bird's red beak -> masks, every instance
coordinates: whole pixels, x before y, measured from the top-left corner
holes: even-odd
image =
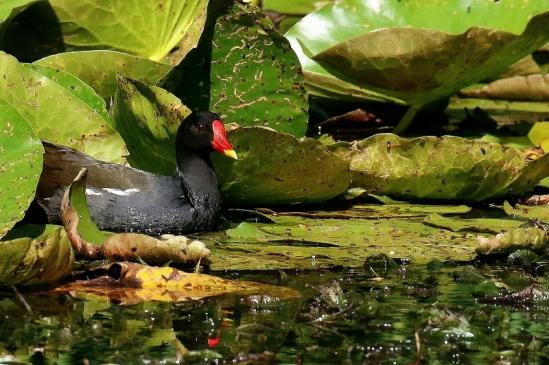
[[[213,149],[226,156],[232,158],[236,160],[238,159],[237,155],[232,146],[229,142],[227,138],[225,129],[223,123],[219,120],[215,120],[212,125],[214,135],[213,139],[212,144]]]

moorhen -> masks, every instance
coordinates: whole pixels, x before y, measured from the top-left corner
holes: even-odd
[[[167,233],[178,234],[212,229],[219,215],[221,199],[216,175],[210,160],[210,153],[216,151],[237,160],[237,156],[227,138],[224,126],[219,115],[209,112],[192,112],[181,124],[176,135],[176,149],[177,167],[174,176],[164,176],[125,166],[100,161],[70,148],[45,143],[44,167],[37,190],[36,198],[38,203],[45,211],[50,222],[59,223],[61,202],[64,191],[83,167],[88,169],[86,194],[91,217],[100,229],[121,232],[139,232],[155,235]]]

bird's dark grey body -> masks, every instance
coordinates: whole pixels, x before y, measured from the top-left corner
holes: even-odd
[[[217,185],[217,178],[209,162],[209,157],[198,158],[192,151],[178,161],[179,167],[174,176],[164,176],[146,172],[129,167],[99,161],[69,148],[45,143],[44,170],[49,172],[42,175],[37,194],[37,200],[48,216],[50,222],[60,222],[60,207],[62,196],[66,188],[82,168],[88,168],[88,173],[86,193],[91,216],[100,229],[116,231],[134,231],[157,235],[168,233],[177,234],[212,229],[219,215],[220,207],[220,195]]]

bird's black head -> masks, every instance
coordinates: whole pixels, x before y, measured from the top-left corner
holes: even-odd
[[[207,111],[197,111],[192,113],[184,119],[178,130],[176,140],[176,147],[178,150],[182,149],[202,155],[207,155],[211,152],[216,151],[229,157],[236,159],[236,154],[233,149],[227,138],[224,126],[221,117],[217,114]]]

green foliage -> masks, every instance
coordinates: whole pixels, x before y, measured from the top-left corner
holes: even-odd
[[[61,84],[20,64],[15,58],[4,53],[0,53],[0,73],[3,77],[0,89],[0,97],[11,105],[29,122],[40,139],[50,142],[69,146],[102,160],[114,162],[124,162],[123,157],[126,153],[124,143],[120,136],[109,125],[109,121],[104,119],[104,111],[96,111],[88,104],[80,99],[86,92],[76,94],[67,90],[66,86],[71,89],[70,84]],[[94,99],[93,93],[86,100]]]
[[[210,3],[209,18],[197,49],[193,50],[181,64],[168,84],[190,109],[209,109],[223,115],[228,122],[234,122],[244,126],[262,125],[300,137],[304,135],[307,127],[307,104],[299,64],[286,39],[276,32],[271,23],[255,6],[250,5],[246,6],[224,0]]]
[[[54,226],[41,226],[23,225],[15,229],[4,241],[0,241],[0,286],[11,285],[35,285],[53,283],[71,274],[75,261],[71,246],[66,233],[62,227]]]
[[[175,148],[175,137],[180,123],[191,111],[174,95],[161,88],[147,85],[138,81],[122,77],[118,77],[118,91],[114,100],[113,113],[114,127],[124,139],[130,154],[127,159],[131,166],[140,169],[170,176],[175,170],[176,163]]]
[[[377,194],[384,194],[407,199],[438,199],[447,200],[454,199],[479,201],[511,193],[520,194],[530,190],[543,178],[549,176],[549,154],[529,164],[521,151],[496,144],[468,140],[453,136],[435,137],[421,137],[405,139],[392,134],[379,134],[353,144],[349,149],[340,149],[337,153],[350,160],[354,187],[360,187]]]
[[[44,150],[40,141],[24,118],[10,105],[0,99],[0,222],[0,238],[4,236],[23,216],[33,198],[42,168],[42,156]]]
[[[327,91],[333,92],[334,77],[365,90],[371,90],[406,102],[416,110],[436,99],[449,96],[463,87],[492,75],[497,74],[516,61],[532,52],[546,42],[549,31],[549,13],[542,1],[529,2],[516,7],[514,2],[503,3],[486,1],[465,4],[460,0],[448,1],[399,2],[395,1],[367,2],[359,0],[343,0],[311,13],[286,33],[299,57],[306,74],[313,74],[307,80],[318,88],[325,86]],[[359,96],[344,87],[336,91],[345,95]],[[406,117],[408,123],[415,112]]]
[[[42,59],[35,62],[36,64],[62,70],[75,75],[89,85],[94,88],[97,93],[106,99],[115,95],[117,87],[116,84],[116,75],[121,74],[150,84],[154,84],[164,77],[171,69],[170,65],[153,61],[143,58],[124,53],[106,50],[95,50],[91,51],[87,51],[60,53]]]
[[[167,0],[160,2],[155,2],[136,0],[87,0],[84,4],[79,1],[67,0],[49,0],[60,21],[64,43],[71,49],[81,50],[95,48],[114,49],[119,50],[156,61],[162,60],[183,38],[185,34],[199,14],[205,11],[207,4],[207,0]]]
[[[220,181],[220,187],[225,201],[235,204],[259,205],[264,204],[276,204],[319,203],[335,197],[342,193],[348,188],[350,181],[347,162],[332,154],[325,145],[315,139],[307,138],[299,140],[290,135],[262,127],[245,127],[235,129],[229,132],[228,136],[240,159],[236,161],[213,155],[213,162]]]

